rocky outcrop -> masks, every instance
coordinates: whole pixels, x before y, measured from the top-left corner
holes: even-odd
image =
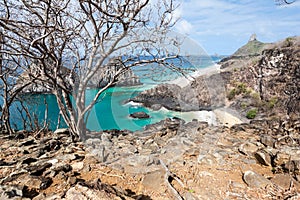
[[[202,76],[198,77],[190,84],[182,88],[180,86],[173,84],[162,84],[152,89],[145,91],[141,93],[136,97],[130,100],[135,102],[142,103],[146,106],[151,108],[154,105],[160,105],[168,109],[176,111],[190,111],[207,110],[211,110],[215,108],[220,107],[224,105],[225,97],[225,92],[222,77],[218,74],[214,74],[210,76]]]
[[[31,82],[30,85],[26,86],[22,91],[24,93],[51,93],[53,88],[52,89],[53,83],[51,79],[50,81],[50,78],[46,76],[44,71],[36,64],[32,64],[23,74],[21,74],[17,81],[16,85],[16,89],[17,88],[25,83],[25,85],[28,81]],[[57,74],[57,78],[54,80],[61,84],[65,86],[69,91],[72,91],[74,87],[78,84],[79,78],[77,74],[73,71],[70,69],[65,67],[61,67]],[[49,76],[53,77],[54,70],[50,68],[45,70],[49,75]],[[38,79],[32,78],[34,77],[38,77]]]
[[[151,117],[146,113],[144,112],[136,112],[129,115],[131,116],[129,117],[141,119],[147,119]]]
[[[300,78],[300,71],[299,67],[300,59],[300,40],[298,36],[275,44],[264,50],[261,55],[244,63],[240,67],[229,70],[225,70],[228,78],[224,79],[226,83],[228,97],[231,101],[231,107],[242,112],[246,115],[247,110],[254,108],[257,109],[262,117],[272,115],[299,115],[300,111],[300,88],[299,84]],[[233,93],[236,97],[231,100]]]
[[[122,67],[122,64],[116,59],[111,61],[110,62],[107,66],[106,66],[98,70],[98,71],[92,78],[89,83],[89,87],[94,88],[101,88],[108,84],[111,80],[113,80],[115,76],[117,71]],[[120,86],[134,86],[143,84],[140,81],[139,77],[135,75],[133,71],[130,69],[126,69],[124,72],[115,79],[115,85]]]

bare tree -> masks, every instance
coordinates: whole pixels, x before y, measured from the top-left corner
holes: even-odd
[[[286,5],[294,3],[296,0],[275,0],[275,3],[278,5],[282,5],[286,4]]]
[[[26,59],[21,61],[19,56],[1,53],[0,54],[0,98],[2,98],[3,103],[1,106],[1,112],[0,119],[3,124],[5,128],[10,134],[13,133],[13,129],[11,128],[10,119],[10,108],[22,90],[26,87],[32,83],[29,81],[23,81],[20,85],[16,86],[18,76],[22,73],[24,68],[22,66],[26,66]],[[0,50],[5,51],[5,40],[3,36],[2,30],[0,30]],[[31,80],[34,80],[33,76]]]
[[[86,129],[85,119],[88,113],[105,90],[113,85],[118,81],[118,77],[134,66],[146,65],[155,62],[176,71],[174,66],[166,61],[171,58],[176,58],[179,54],[179,43],[176,38],[169,38],[168,33],[176,21],[172,14],[176,6],[172,0],[159,0],[155,1],[143,0],[105,0],[101,1],[93,0],[22,0],[14,1],[0,0],[1,11],[0,26],[3,30],[4,39],[8,41],[0,53],[21,56],[25,59],[30,60],[27,80],[31,80],[50,90],[56,97],[63,118],[73,134],[82,139],[85,137]],[[86,102],[86,90],[92,78],[96,76],[117,60],[118,67],[109,82],[101,88],[90,102]]]

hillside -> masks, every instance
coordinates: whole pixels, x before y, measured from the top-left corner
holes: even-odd
[[[300,111],[300,88],[299,84],[300,78],[300,71],[299,67],[300,59],[300,40],[298,36],[293,38],[288,38],[282,41],[273,44],[264,49],[261,54],[252,57],[251,59],[241,60],[242,64],[237,68],[227,67],[228,63],[234,63],[238,62],[234,58],[222,63],[223,72],[221,73],[226,82],[227,98],[231,107],[243,113],[244,117],[251,110],[263,118],[272,116],[276,117],[290,115],[299,115]]]
[[[259,41],[255,39],[256,40],[251,40],[246,44],[237,50],[232,56],[250,56],[257,55],[261,54],[262,51],[267,44]]]

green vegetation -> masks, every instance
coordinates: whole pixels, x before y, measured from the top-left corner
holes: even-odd
[[[278,101],[277,97],[272,97],[267,103],[267,107],[271,109],[274,108],[274,107]]]
[[[239,82],[235,83],[235,88],[231,89],[228,94],[227,97],[230,100],[234,99],[236,95],[244,94],[249,92],[245,83],[244,83]]]
[[[251,93],[252,98],[253,98],[257,100],[261,99],[260,98],[260,94],[256,92],[252,92],[254,93]]]
[[[247,89],[246,85],[243,83],[237,83],[237,87],[236,85],[237,90],[237,94],[239,94],[246,93]]]
[[[236,90],[234,89],[230,90],[230,91],[227,96],[228,99],[230,100],[234,99],[234,98],[236,94]]]
[[[290,37],[289,37],[285,39],[284,44],[285,47],[289,47],[293,45],[294,38]]]
[[[249,119],[254,119],[256,117],[257,113],[257,109],[255,108],[256,109],[252,109],[247,112],[246,117]]]
[[[192,189],[187,190],[191,193],[195,193],[196,192]]]
[[[241,104],[241,108],[243,109],[247,108],[248,104],[247,106],[247,103],[243,102]]]

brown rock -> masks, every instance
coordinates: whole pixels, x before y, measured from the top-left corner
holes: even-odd
[[[270,185],[272,184],[271,181],[261,175],[256,173],[257,172],[250,171],[246,171],[243,176],[243,179],[246,184],[250,187],[257,188],[264,188],[268,185]]]
[[[158,171],[155,171],[145,175],[144,179],[143,177],[142,185],[147,189],[153,190],[161,193],[164,192],[165,192],[164,187],[160,186],[163,184],[164,184],[164,179],[165,171],[161,170],[156,170]]]
[[[293,181],[293,184],[298,188],[300,188],[300,183],[298,183],[295,179],[290,176],[292,175],[286,174],[276,174],[271,180],[271,182],[283,188],[284,189],[289,189],[291,184],[291,181]]]
[[[281,166],[288,162],[289,161],[291,156],[289,154],[281,152],[278,152],[275,157],[274,161],[274,165],[277,166]]]
[[[257,151],[254,155],[254,156],[259,163],[266,166],[271,166],[271,157],[270,153],[264,150],[261,150]]]

